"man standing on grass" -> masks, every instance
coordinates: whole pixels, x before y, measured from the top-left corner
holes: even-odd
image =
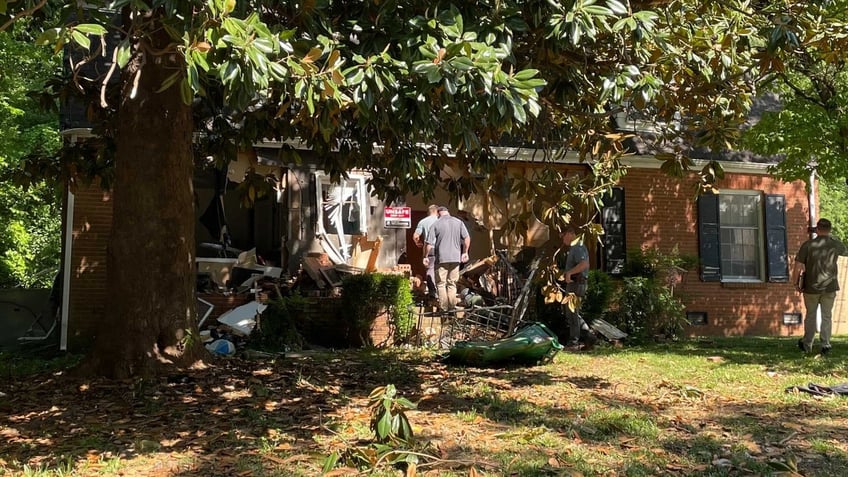
[[[439,219],[430,227],[424,251],[423,265],[429,266],[429,257],[431,250],[434,254],[436,277],[436,285],[438,292],[441,311],[454,311],[457,304],[457,286],[460,264],[469,261],[470,236],[464,222],[450,215],[446,207],[438,207]]]
[[[798,341],[799,348],[806,353],[811,353],[817,325],[817,310],[821,311],[821,321],[820,338],[822,356],[827,354],[831,351],[832,311],[837,291],[839,290],[837,261],[839,256],[848,255],[845,245],[836,238],[830,235],[832,225],[830,221],[823,218],[818,221],[814,231],[817,236],[803,243],[796,256],[791,278],[797,292],[803,292],[806,313],[804,321],[804,337]]]
[[[584,323],[579,313],[580,299],[584,297],[587,291],[587,278],[590,265],[588,250],[581,242],[577,241],[577,229],[572,225],[567,225],[561,233],[562,244],[555,256],[555,262],[560,278],[560,284],[570,296],[570,301],[563,303],[561,307],[569,330],[568,342],[566,348],[570,351],[577,351],[581,350],[580,341],[580,336]],[[579,299],[574,301],[575,297]]]

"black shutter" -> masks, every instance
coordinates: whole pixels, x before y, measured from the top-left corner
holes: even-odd
[[[626,258],[624,191],[620,188],[613,188],[610,194],[604,195],[601,215],[602,225],[604,230],[603,241],[603,268],[605,272],[614,275],[619,275],[623,272]]]
[[[721,281],[721,267],[719,216],[719,197],[715,194],[704,194],[699,196],[698,201],[699,243],[702,282]]]
[[[789,271],[787,251],[786,219],[785,208],[785,195],[766,195],[764,211],[765,219],[766,241],[767,274],[769,282],[789,282]]]

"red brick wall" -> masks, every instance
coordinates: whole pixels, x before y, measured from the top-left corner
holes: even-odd
[[[674,291],[685,303],[688,311],[703,311],[708,313],[708,325],[689,328],[692,335],[796,335],[802,330],[802,326],[787,326],[782,324],[783,312],[804,312],[803,302],[789,283],[736,284],[701,281],[697,269],[686,274],[682,284]],[[698,256],[698,228],[697,205],[695,198],[697,178],[693,173],[684,180],[669,178],[655,170],[631,169],[621,183],[625,194],[625,213],[627,250],[653,247],[667,253],[676,245],[681,254]],[[808,199],[803,182],[785,183],[761,174],[728,172],[725,178],[717,183],[717,189],[756,190],[771,194],[783,194],[786,198],[787,243],[790,262],[802,242],[808,238],[806,231],[809,212]]]
[[[301,332],[308,343],[329,347],[346,347],[350,341],[356,341],[356,337],[349,337],[345,335],[348,328],[344,322],[346,315],[342,308],[343,300],[339,297],[311,297],[306,299],[308,304],[303,314],[300,328]],[[391,328],[388,324],[388,317],[386,313],[381,313],[372,325],[369,335],[372,344],[376,346],[390,345],[392,341],[392,335]]]
[[[72,230],[72,244],[70,292],[68,308],[68,343],[69,349],[78,349],[87,345],[92,341],[105,313],[106,291],[106,256],[111,227],[112,207],[110,193],[102,190],[95,180],[91,187],[85,188],[81,187],[73,193],[75,203]]]

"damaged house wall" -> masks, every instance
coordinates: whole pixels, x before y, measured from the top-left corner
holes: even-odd
[[[361,191],[356,198],[356,210],[352,210],[352,201],[338,208],[343,233],[339,236],[331,226],[322,206],[319,211],[319,186],[328,191],[329,180],[318,168],[318,159],[308,151],[302,154],[303,160],[300,165],[285,164],[278,159],[280,148],[256,148],[257,154],[243,154],[228,166],[225,175],[210,169],[198,169],[195,178],[197,256],[199,261],[234,260],[240,252],[255,249],[257,255],[270,266],[279,267],[290,274],[296,274],[306,254],[331,254],[333,250],[341,251],[343,242],[347,247],[341,254],[349,264],[353,261],[355,239],[361,236],[352,232],[365,232],[368,242],[381,241],[374,267],[387,270],[396,265],[406,248],[407,230],[383,228],[384,204],[378,199]],[[66,348],[78,350],[90,344],[97,331],[98,317],[105,313],[106,255],[111,230],[112,208],[110,192],[101,190],[96,180],[88,187],[80,186],[74,193],[73,209],[65,212],[72,218],[70,250],[66,256],[70,263],[70,275],[65,282],[68,289],[66,320],[63,333],[67,334]],[[236,179],[243,179],[250,166],[260,175],[272,174],[278,179],[267,195],[256,200],[253,208],[245,207],[241,201]],[[364,176],[352,172],[351,177],[364,184]],[[319,219],[324,227],[324,239],[319,239]],[[351,219],[358,215],[360,226],[354,227]],[[224,242],[221,230],[224,225],[228,240]]]
[[[412,209],[411,229],[388,229],[384,227],[384,204],[372,196],[351,198],[365,177],[352,171],[347,188],[335,189],[320,171],[320,161],[310,151],[299,151],[303,160],[297,165],[280,159],[281,148],[264,146],[245,157],[246,164],[233,163],[232,177],[242,176],[251,165],[261,174],[273,173],[278,184],[277,190],[256,202],[255,209],[241,207],[236,182],[230,182],[222,202],[235,251],[256,247],[256,255],[294,275],[307,254],[337,254],[344,261],[354,261],[351,247],[363,228],[369,241],[382,240],[375,268],[388,270],[399,262],[410,263],[413,274],[422,275],[420,250],[412,244],[411,234],[430,203],[449,206],[451,213],[464,221],[472,237],[472,261],[489,256],[494,249],[507,248],[512,256],[525,246],[541,247],[556,246],[557,237],[540,224],[532,224],[526,236],[514,240],[501,233],[505,218],[527,210],[528,200],[505,194],[490,200],[478,195],[458,202],[440,190],[434,198],[408,197],[405,205]],[[681,180],[658,173],[659,161],[647,154],[626,159],[630,169],[617,188],[621,200],[606,210],[601,225],[619,227],[615,234],[603,238],[592,257],[592,267],[611,272],[626,261],[627,252],[641,248],[699,256],[698,203],[690,186],[698,181],[694,173]],[[695,269],[686,274],[678,288],[688,311],[703,313],[706,323],[690,328],[691,334],[706,335],[739,334],[774,335],[797,334],[797,325],[783,322],[787,313],[799,313],[803,307],[790,284],[766,279],[704,281]],[[69,288],[68,337],[73,346],[88,343],[96,331],[94,317],[104,314],[105,260],[111,221],[110,195],[96,187],[75,191],[69,275],[65,282]],[[794,252],[805,237],[808,212],[807,198],[803,183],[785,183],[769,177],[766,164],[743,163],[725,165],[726,178],[717,185],[726,193],[752,197],[784,197],[787,251]],[[199,221],[214,199],[214,177],[197,177],[198,242],[213,243],[221,239]],[[546,166],[529,160],[510,160],[510,173],[531,174],[534,168]],[[198,246],[198,255],[213,258],[228,254],[214,248]],[[575,158],[568,158],[559,166],[578,172],[586,170]],[[621,242],[615,257],[608,256],[612,238]],[[521,158],[521,154],[505,154],[501,157]],[[764,255],[760,261],[765,268],[768,257]],[[762,223],[758,233],[766,233]]]
[[[303,161],[300,165],[285,164],[279,159],[280,149],[257,147],[255,155],[241,153],[238,160],[229,164],[223,187],[215,188],[215,170],[203,170],[195,180],[196,194],[200,208],[197,222],[198,256],[202,258],[236,257],[239,252],[255,248],[256,256],[267,265],[280,267],[290,274],[296,274],[304,256],[311,254],[326,254],[333,263],[357,266],[355,258],[360,237],[370,241],[380,240],[381,244],[375,265],[377,269],[390,268],[398,263],[398,259],[405,249],[405,231],[383,228],[383,203],[369,193],[366,182],[367,176],[353,171],[341,184],[335,184],[318,167],[318,160],[307,151],[302,153]],[[239,190],[247,171],[270,178],[271,187],[267,194],[257,197],[251,208],[243,203],[244,192]],[[222,200],[215,195],[222,191]]]

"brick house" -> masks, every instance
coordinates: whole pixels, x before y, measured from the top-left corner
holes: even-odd
[[[688,332],[694,335],[794,335],[802,333],[803,301],[788,280],[792,258],[802,243],[809,238],[810,198],[802,181],[783,182],[768,176],[765,163],[725,163],[726,176],[716,184],[720,194],[695,196],[691,185],[698,179],[693,175],[684,183],[651,170],[659,160],[634,159],[634,167],[621,182],[616,193],[617,199],[605,213],[605,230],[622,230],[623,237],[610,236],[604,240],[625,244],[624,251],[650,247],[669,253],[675,246],[680,253],[697,256],[700,262],[699,268],[686,274],[674,293],[686,304],[687,315],[693,323]],[[840,296],[834,311],[834,333],[848,330],[844,296]],[[600,268],[611,271],[622,258],[611,246],[604,253],[610,255],[600,263]],[[844,275],[841,283],[848,283]]]
[[[720,194],[695,197],[696,174],[677,180],[658,171],[660,162],[651,156],[635,155],[625,160],[630,167],[601,216],[606,233],[593,261],[593,266],[615,274],[631,250],[653,248],[668,253],[675,247],[679,253],[699,257],[700,269],[686,274],[675,292],[684,302],[690,318],[696,323],[688,331],[694,335],[793,335],[801,332],[802,301],[788,282],[790,259],[808,236],[811,197],[801,181],[787,183],[771,178],[764,163],[734,162],[725,163],[726,176],[716,184]],[[105,313],[105,267],[111,216],[110,194],[94,186],[67,194],[65,245],[62,343],[85,344],[99,316]],[[273,166],[285,171],[285,197],[250,212],[235,210],[229,223],[241,246],[252,245],[286,261],[283,266],[296,270],[299,257],[314,249],[318,223],[323,219],[317,205],[322,179],[320,172],[309,168],[293,170],[278,164]],[[467,222],[473,238],[472,259],[486,257],[495,247],[542,246],[552,238],[544,226],[532,228],[524,244],[506,244],[493,221],[473,198],[456,204],[459,213]],[[382,202],[368,197],[362,204],[362,211],[368,211],[363,227],[370,237],[381,236],[386,244],[380,256],[381,267],[391,266],[407,251],[415,273],[418,262],[411,241],[412,229],[385,229],[382,225]],[[834,315],[834,333],[848,329],[844,298],[840,296]],[[425,213],[427,203],[415,196],[406,202],[413,210],[413,223]],[[560,166],[580,172],[586,169],[574,158],[567,158]],[[518,161],[509,165],[514,171],[534,166]],[[198,223],[198,243],[210,239]],[[506,201],[510,210],[523,205],[519,200]],[[442,194],[431,202],[448,204],[448,197]],[[505,157],[518,158],[514,151],[502,151]],[[209,193],[202,185],[197,189],[200,197]],[[259,157],[272,155],[268,150],[260,150]]]

